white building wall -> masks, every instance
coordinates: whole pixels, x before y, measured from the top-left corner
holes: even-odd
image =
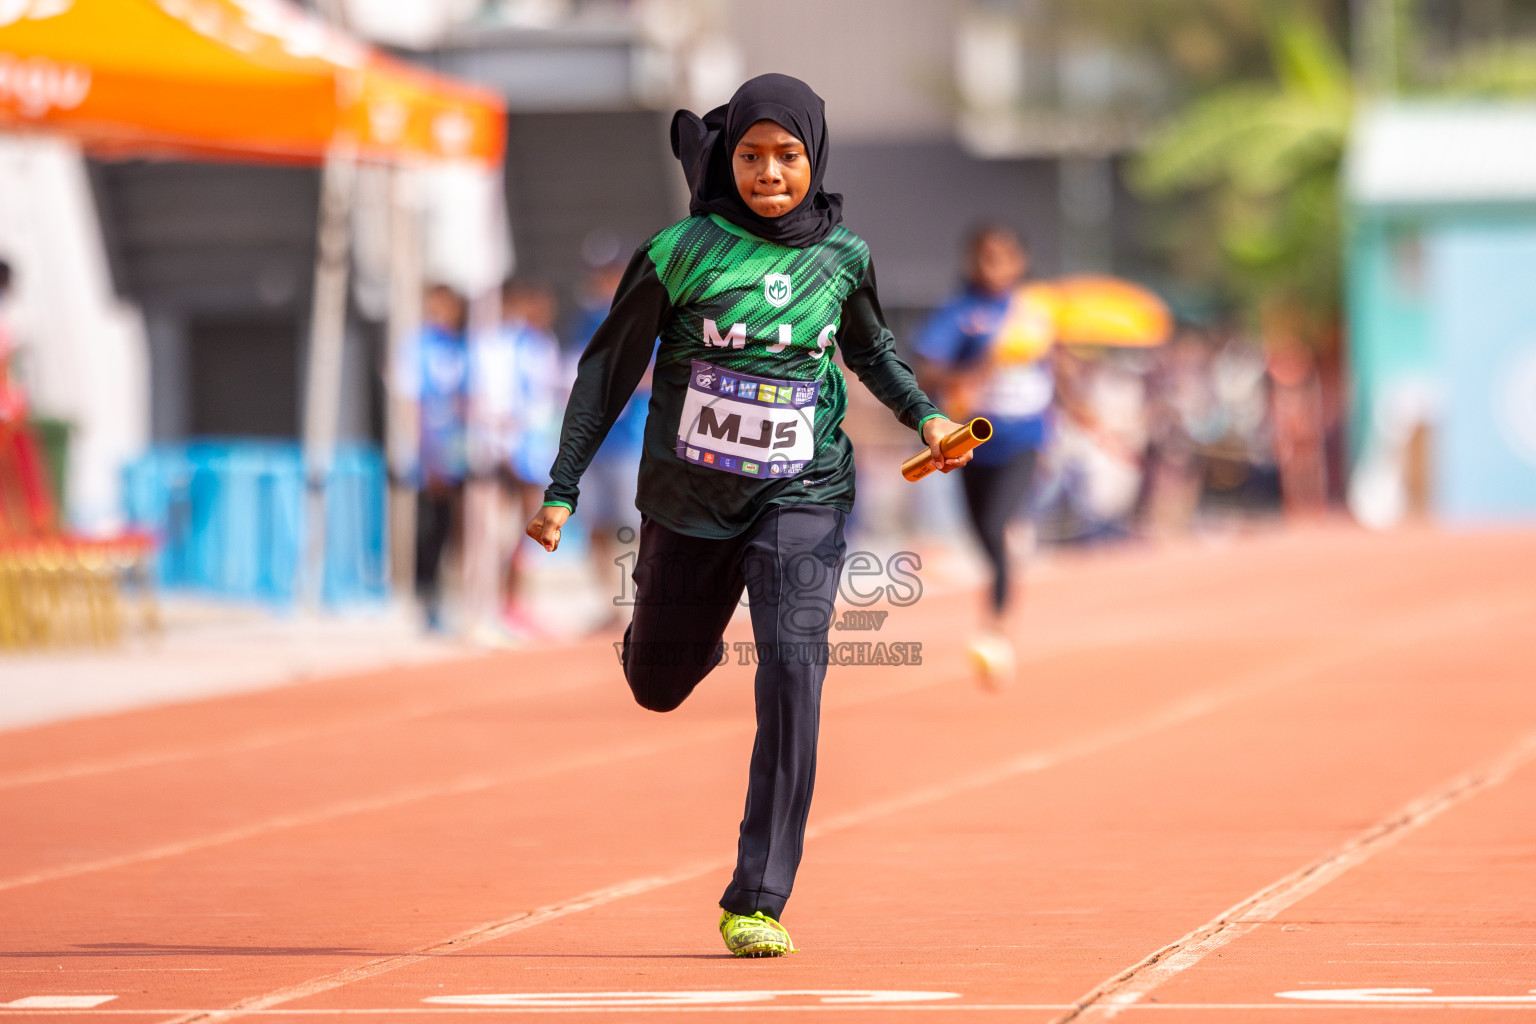
[[[149,436],[148,361],[144,327],[139,311],[114,295],[83,158],[77,147],[58,139],[0,136],[0,251],[12,265],[15,276],[12,317],[23,375],[36,415],[65,419],[72,425],[69,478],[66,484],[70,525],[85,532],[109,531],[120,524],[120,486],[122,465],[143,451]]]

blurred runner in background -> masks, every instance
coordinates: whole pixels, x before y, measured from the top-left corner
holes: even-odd
[[[568,388],[559,343],[553,331],[557,310],[556,294],[546,282],[516,278],[503,285],[502,320],[486,353],[492,358],[484,370],[490,388],[503,394],[505,411],[498,434],[506,495],[514,509],[508,525],[518,525],[537,510],[558,448],[560,420]],[[509,534],[510,553],[503,579],[503,625],[516,637],[540,636],[544,631],[522,601],[523,563],[521,533]]]
[[[973,461],[961,473],[969,516],[993,569],[987,628],[973,642],[972,653],[986,681],[1000,686],[1013,676],[1013,654],[1006,627],[1011,595],[1007,527],[1027,506],[1040,450],[1046,441],[1053,388],[1050,354],[1055,338],[1054,310],[1047,295],[1021,286],[1030,261],[1019,235],[1003,225],[987,224],[973,230],[967,242],[964,289],[935,313],[920,333],[916,348],[925,388],[936,394],[957,421],[984,415],[995,428],[991,441],[977,449]]]
[[[451,288],[440,284],[429,286],[424,296],[422,329],[413,344],[404,347],[396,374],[399,393],[417,402],[420,433],[416,483],[418,487],[415,584],[429,630],[443,629],[441,571],[444,553],[461,520],[464,482],[467,474],[466,427],[468,396],[468,356],[464,334],[466,307],[464,299]]]
[[[603,442],[583,478],[583,514],[588,518],[589,544],[594,573],[603,589],[609,612],[595,627],[598,632],[622,627],[629,617],[612,600],[628,592],[622,577],[628,571],[614,562],[616,549],[634,544],[640,527],[640,515],[635,503],[644,431],[651,391],[652,374],[650,368]],[[594,270],[585,285],[582,304],[574,332],[574,353],[583,352],[609,312],[626,265],[617,260]],[[608,595],[609,583],[617,583]]]

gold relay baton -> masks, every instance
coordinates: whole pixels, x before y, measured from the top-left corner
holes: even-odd
[[[948,458],[957,457],[977,447],[992,437],[993,427],[985,417],[978,417],[971,420],[964,426],[941,439],[940,450]],[[934,471],[931,449],[925,449],[902,462],[902,474],[907,480],[916,482]],[[941,471],[950,472],[949,467]]]

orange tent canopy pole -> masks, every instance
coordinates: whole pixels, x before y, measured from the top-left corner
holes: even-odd
[[[504,105],[494,94],[412,67],[364,47],[285,0],[20,0],[5,7],[0,30],[0,129],[60,131],[106,152],[152,152],[320,163],[331,145],[344,144],[364,160],[399,162],[456,158],[498,165],[505,146]]]

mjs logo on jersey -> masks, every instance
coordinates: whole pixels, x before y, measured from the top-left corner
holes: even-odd
[[[770,274],[765,276],[764,283],[764,295],[767,302],[775,308],[780,308],[788,304],[791,300],[792,294],[790,276],[782,274]]]
[[[816,432],[815,402],[820,388],[817,382],[796,382],[748,378],[720,372],[719,368],[695,360],[691,369],[688,388],[678,422],[676,455],[702,467],[754,477],[781,479],[795,475],[814,456]],[[803,398],[804,405],[796,405],[797,398]]]

